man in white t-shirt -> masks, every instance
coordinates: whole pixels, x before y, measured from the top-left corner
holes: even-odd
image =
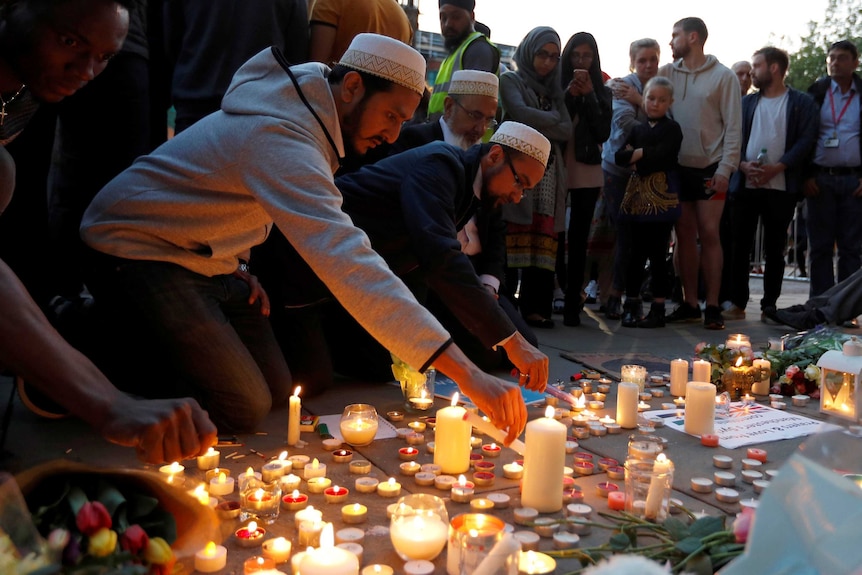
[[[742,101],[742,149],[739,169],[731,183],[732,256],[731,275],[731,307],[723,312],[725,319],[743,319],[749,296],[749,276],[750,254],[759,217],[764,222],[763,249],[765,254],[764,295],[760,302],[762,320],[774,309],[781,290],[784,268],[784,251],[787,240],[787,230],[801,193],[802,173],[818,134],[819,116],[816,105],[811,97],[783,84],[789,62],[787,53],[775,47],[765,47],[755,52],[752,59],[752,81],[758,92],[745,96]]]

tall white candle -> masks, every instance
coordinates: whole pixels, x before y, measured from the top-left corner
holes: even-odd
[[[550,406],[546,409],[545,417],[531,421],[526,425],[524,468],[521,499],[522,506],[534,508],[540,512],[547,513],[559,511],[562,507],[563,497],[563,484],[562,479],[565,461],[566,426],[554,419],[554,408]]]
[[[299,442],[300,436],[301,401],[299,395],[301,387],[297,386],[293,394],[289,399],[289,405],[287,443],[290,446],[294,446]]]
[[[670,364],[670,394],[677,397],[685,396],[686,386],[688,379],[688,372],[689,368],[688,361],[683,359],[673,359]]]
[[[668,479],[666,475],[673,470],[672,462],[666,457],[664,453],[660,453],[653,464],[653,475],[651,479],[645,503],[645,518],[653,520],[658,519],[662,506],[662,502],[667,491],[667,483]]]
[[[335,546],[333,527],[331,523],[326,523],[320,537],[320,546],[315,549],[308,549],[300,564],[299,572],[303,575],[359,575],[359,562],[356,556],[348,551]]]
[[[471,425],[463,418],[467,412],[465,408],[457,405],[459,396],[457,392],[453,395],[451,405],[437,411],[436,421],[434,463],[441,466],[442,474],[459,474],[467,472],[470,465],[471,441]]]
[[[711,366],[709,362],[701,359],[693,361],[692,368],[692,381],[705,382],[711,382]]]
[[[769,394],[770,384],[770,379],[771,361],[764,359],[755,359],[753,362],[753,367],[761,369],[764,375],[763,379],[755,381],[752,386],[752,394],[760,396],[764,396]]]
[[[631,429],[637,427],[638,402],[639,387],[637,383],[627,382],[619,382],[617,389],[617,407],[616,416],[617,422],[622,428]]]
[[[695,381],[687,382],[687,388],[685,408],[684,429],[686,433],[699,436],[704,434],[713,433],[714,427],[716,387],[710,383]]]

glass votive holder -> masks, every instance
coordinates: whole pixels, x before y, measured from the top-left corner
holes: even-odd
[[[278,519],[281,495],[281,489],[278,481],[267,483],[256,481],[248,481],[240,493],[240,519],[244,521],[251,519],[268,524],[272,524]]]
[[[400,498],[392,514],[390,524],[390,535],[393,547],[403,561],[419,560],[432,561],[441,553],[447,542],[449,520],[444,501],[437,496],[425,494],[412,494]]]
[[[635,383],[639,386],[640,392],[644,392],[647,373],[646,367],[639,365],[623,365],[621,368],[621,381]]]
[[[436,371],[432,368],[423,373],[412,370],[408,373],[406,378],[400,381],[406,409],[411,412],[423,412],[431,410],[434,405],[434,393],[435,387]]]
[[[495,569],[488,572],[499,573],[517,572],[517,560],[520,547],[514,539],[515,544],[507,549],[496,545],[505,535],[506,524],[501,519],[491,515],[480,513],[469,513],[456,516],[450,523],[447,551],[447,574],[473,573],[487,559],[493,549],[495,554],[493,560]]]
[[[625,508],[626,512],[651,521],[661,522],[668,517],[673,480],[673,464],[662,455],[656,461],[632,459],[627,460],[625,464]]]
[[[369,445],[373,440],[376,434],[379,422],[378,415],[374,406],[367,404],[352,404],[345,407],[340,422],[340,431],[345,442],[354,446],[362,446]]]
[[[664,450],[664,443],[662,439],[656,435],[637,433],[629,436],[627,455],[628,458],[642,460],[655,460]]]

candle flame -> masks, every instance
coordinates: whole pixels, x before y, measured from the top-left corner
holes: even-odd
[[[209,447],[208,452],[207,450],[207,455],[213,455],[215,454],[215,450],[213,447]]]
[[[742,365],[743,361],[743,356],[740,356],[737,360],[736,364],[735,365],[736,367],[740,367]]]
[[[334,546],[334,532],[332,523],[325,523],[320,537],[320,544],[319,549],[323,550],[332,549]]]
[[[256,561],[258,565],[262,567],[265,561],[265,558],[263,557],[257,557]]]
[[[548,418],[553,418],[554,416],[555,411],[554,407],[549,405],[546,409],[545,412],[545,417]]]
[[[466,486],[466,479],[464,475],[462,474],[460,474],[458,480],[458,485],[462,487]]]
[[[333,488],[333,490],[334,494],[338,494],[342,488],[337,485],[336,484]]]
[[[580,395],[576,400],[576,406],[581,408],[585,407],[586,400],[584,395]]]
[[[247,527],[249,534],[254,534],[257,530],[258,527],[256,522],[254,521],[250,521]]]
[[[259,489],[255,491],[254,495],[257,500],[262,500],[264,496],[264,492],[265,493],[263,489]]]
[[[394,486],[394,485],[396,482],[394,477],[390,477],[388,480],[388,482],[390,486]]]
[[[455,392],[452,397],[451,402],[451,406],[455,407],[458,403],[459,397],[459,393],[457,392]]]
[[[314,458],[312,462],[312,468],[313,470],[317,470],[319,467],[319,460],[316,458]]]
[[[297,386],[294,391],[293,396],[298,397],[301,391],[301,386]]]
[[[286,460],[288,456],[288,452],[287,451],[283,451],[279,454],[278,459],[282,461]]]
[[[209,541],[206,545],[204,550],[204,554],[208,556],[212,556],[215,555],[216,550],[216,546],[215,542],[211,541]]]
[[[492,442],[490,446],[491,451],[492,450],[496,450],[497,448],[497,447],[496,443]]]
[[[226,483],[226,477],[225,473],[221,472],[220,472],[218,476],[217,482],[220,484],[222,484]]]
[[[296,489],[292,492],[291,496],[294,498],[298,498],[300,494],[300,492]]]
[[[659,462],[664,462],[668,461],[668,459],[664,453],[660,453],[656,458],[656,461]]]
[[[249,477],[255,476],[254,475],[254,471],[252,467],[248,467],[246,472],[246,476]]]
[[[354,511],[358,513],[359,512],[360,512],[362,507],[359,503],[355,503],[353,506]]]

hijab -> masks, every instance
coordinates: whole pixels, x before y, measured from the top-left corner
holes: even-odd
[[[566,89],[574,75],[571,63],[571,54],[576,47],[587,44],[593,52],[593,58],[588,71],[594,90],[599,92],[604,84],[601,67],[598,48],[595,39],[592,34],[585,32],[578,32],[571,37],[562,52],[560,64],[561,74],[561,88]]]
[[[524,80],[527,85],[539,94],[554,99],[562,96],[562,88],[560,84],[560,63],[558,62],[553,71],[543,78],[538,75],[533,65],[534,57],[546,44],[552,43],[560,50],[561,44],[559,36],[553,28],[542,26],[532,29],[517,47],[513,57],[517,67],[517,72]]]

